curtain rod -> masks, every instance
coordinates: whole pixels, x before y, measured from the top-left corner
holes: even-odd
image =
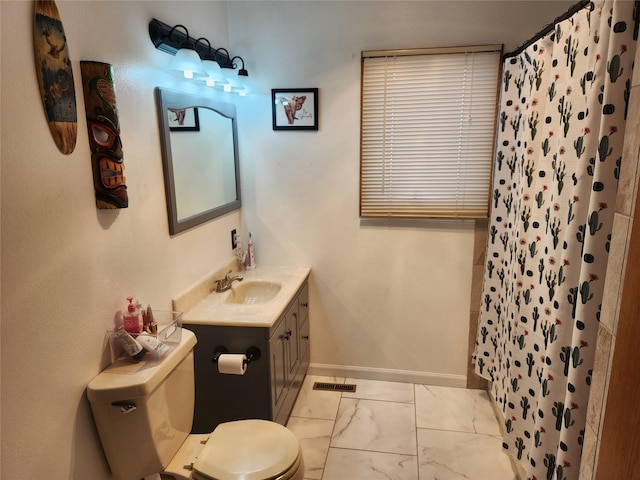
[[[552,31],[557,24],[569,18],[577,12],[591,3],[591,0],[582,0],[572,7],[562,15],[556,18],[552,23],[547,25],[533,37],[515,50],[511,52],[504,54],[503,60],[518,55],[532,44]]]

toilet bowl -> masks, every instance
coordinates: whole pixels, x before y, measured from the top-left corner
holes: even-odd
[[[220,424],[209,434],[190,434],[194,403],[194,375],[193,348],[196,343],[195,334],[183,329],[180,342],[163,361],[117,362],[100,373],[87,387],[87,394],[103,448],[114,477],[119,480],[137,480],[160,472],[162,479],[190,480],[302,480],[304,475],[304,462],[299,442],[291,431],[277,423],[260,419],[239,420]]]

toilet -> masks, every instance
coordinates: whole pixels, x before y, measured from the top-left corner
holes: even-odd
[[[221,423],[211,434],[190,434],[194,408],[194,372],[193,349],[197,341],[193,332],[183,329],[180,342],[163,361],[116,362],[99,374],[87,387],[87,394],[103,448],[114,478],[121,480],[137,480],[160,472],[162,479],[190,480],[303,480],[304,465],[300,444],[292,432],[280,424],[262,419],[250,419]]]

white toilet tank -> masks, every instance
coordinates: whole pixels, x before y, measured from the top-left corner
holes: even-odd
[[[115,478],[122,480],[139,480],[144,477],[164,470],[189,434],[192,426],[194,405],[194,377],[193,348],[196,343],[196,337],[192,332],[183,329],[180,344],[162,361],[143,361],[136,363],[125,361],[115,363],[99,374],[87,387],[87,394],[105,454]]]

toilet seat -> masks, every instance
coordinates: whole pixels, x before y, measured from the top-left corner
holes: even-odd
[[[260,480],[278,478],[296,464],[301,462],[299,441],[290,430],[274,422],[253,419],[229,422],[218,425],[209,438],[193,465],[193,478],[201,478],[211,480]]]

